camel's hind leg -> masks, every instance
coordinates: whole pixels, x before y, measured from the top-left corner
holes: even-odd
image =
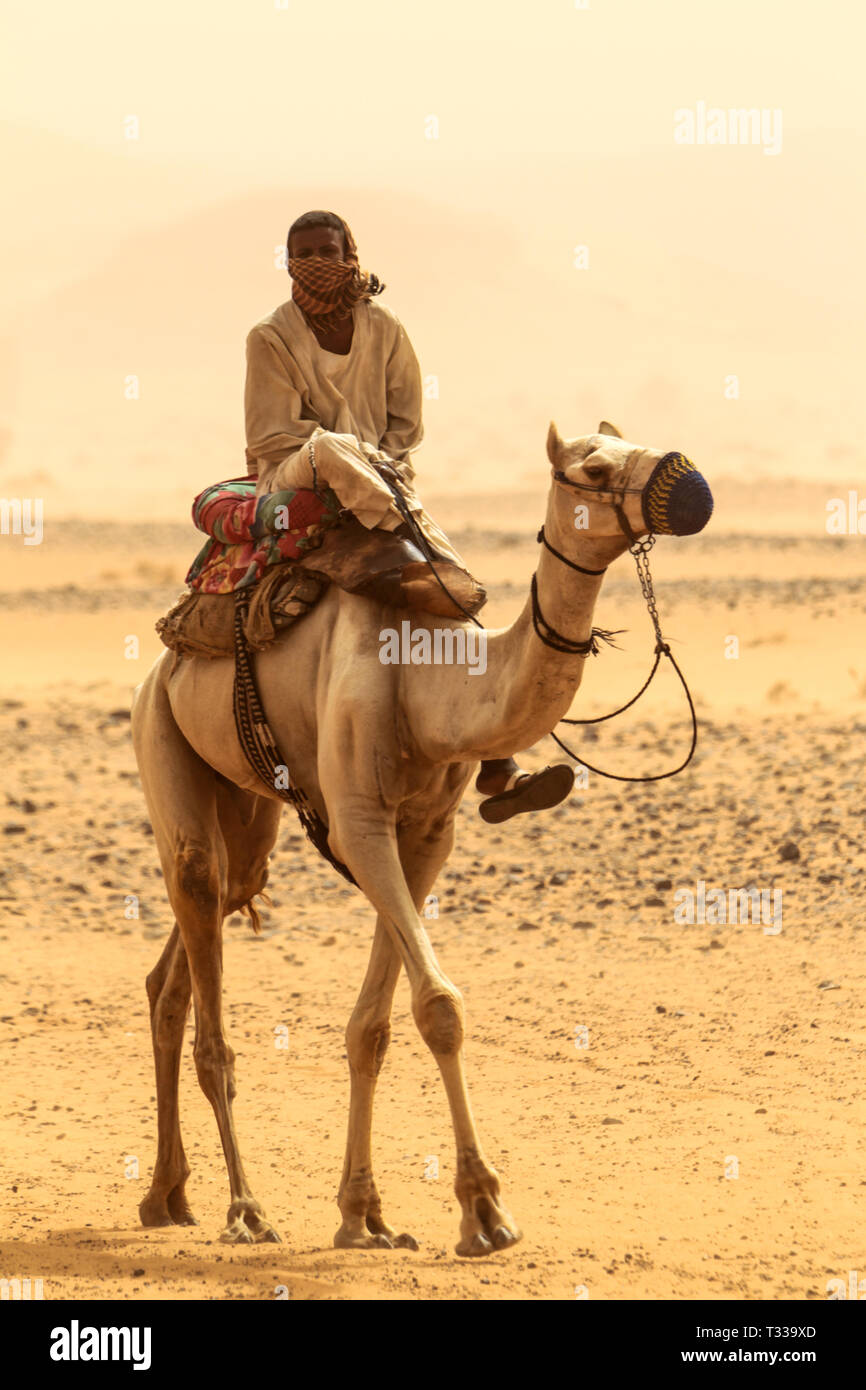
[[[179,1074],[183,1035],[189,1008],[191,989],[187,961],[176,922],[158,963],[146,980],[150,1006],[152,1038],[155,1062],[158,1115],[158,1139],[157,1156],[150,1190],[139,1206],[140,1218],[145,1227],[173,1224],[196,1224],[186,1201],[185,1186],[190,1171],[183,1147],[180,1130],[178,1096]]]
[[[227,904],[231,901],[229,854],[221,831],[218,804],[220,794],[217,775],[195,754],[175,724],[162,680],[163,664],[152,671],[140,689],[133,710],[133,740],[167,890],[175,914],[180,940],[188,965],[196,1019],[195,1060],[199,1083],[214,1108],[229,1175],[231,1204],[222,1240],[234,1243],[279,1239],[249,1188],[243,1170],[232,1115],[232,1101],[235,1094],[234,1055],[225,1038],[222,1016],[222,922]],[[169,1090],[165,1098],[166,1116],[171,1114]]]

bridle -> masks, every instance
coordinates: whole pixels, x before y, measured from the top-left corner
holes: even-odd
[[[620,527],[629,543],[629,551],[635,558],[641,588],[656,635],[655,661],[646,682],[628,703],[607,715],[585,720],[565,719],[558,722],[576,725],[603,722],[623,712],[637,702],[654,678],[663,654],[670,660],[684,688],[692,717],[692,738],[689,753],[678,767],[669,772],[646,777],[628,777],[607,773],[586,762],[564,744],[552,730],[550,735],[568,756],[589,770],[609,779],[638,782],[661,780],[681,772],[691,760],[697,744],[697,721],[693,702],[684,677],[661,633],[649,565],[648,555],[657,538],[651,533],[642,541],[635,536],[624,512],[624,498],[628,495],[641,495],[645,489],[628,486],[639,458],[645,451],[638,446],[630,454],[624,466],[622,484],[614,487],[593,485],[568,479],[562,470],[554,470],[554,481],[577,490],[609,495]],[[585,656],[599,654],[598,639],[616,647],[613,638],[619,633],[594,628],[586,641],[575,641],[556,631],[543,616],[538,599],[537,578],[534,572],[531,583],[532,622],[535,632],[545,645],[564,654]],[[440,587],[467,619],[483,630],[483,624],[463,607],[450,592],[438,572],[431,548],[413,513],[409,509],[398,482],[386,473],[381,474],[390,488],[395,504],[409,527]],[[574,571],[591,576],[602,576],[608,569],[590,570],[571,560],[553,547],[547,539],[542,525],[537,538],[554,557]],[[318,481],[313,448],[310,440],[309,454],[313,475],[314,490],[318,493]]]
[[[679,766],[665,773],[641,777],[627,777],[606,772],[589,764],[571,749],[552,730],[550,735],[568,756],[589,770],[609,779],[636,782],[662,780],[677,774],[690,763],[697,745],[697,717],[687,683],[661,631],[649,562],[649,553],[657,538],[651,533],[641,541],[636,537],[625,515],[624,502],[625,495],[641,495],[645,489],[627,486],[642,450],[634,449],[623,469],[626,475],[622,487],[597,486],[568,479],[562,470],[554,470],[554,482],[577,490],[609,495],[619,525],[629,543],[629,553],[634,556],[642,593],[653,625],[656,641],[654,662],[649,676],[635,696],[624,705],[606,715],[588,719],[563,718],[560,722],[572,725],[593,724],[611,719],[634,705],[650,685],[658,669],[663,654],[669,659],[685,691],[692,720],[692,738],[687,756]],[[589,639],[578,642],[558,632],[545,619],[538,600],[537,576],[534,572],[531,583],[532,621],[535,633],[546,646],[561,653],[583,656],[598,655],[600,639],[615,647],[613,638],[620,633],[592,627]],[[597,570],[589,569],[570,559],[550,544],[542,526],[536,539],[559,561],[574,571],[591,576],[603,576],[608,567]]]
[[[543,616],[538,598],[537,576],[533,574],[531,585],[532,620],[535,631],[544,644],[560,653],[584,656],[598,653],[598,638],[602,639],[613,645],[611,639],[615,634],[593,627],[590,637],[584,641],[576,641],[556,631]],[[625,463],[623,484],[615,488],[578,482],[568,478],[563,470],[554,470],[553,479],[561,485],[597,494],[609,495],[619,524],[631,547],[638,543],[625,514],[624,499],[627,494],[640,495],[644,489],[627,486],[642,450],[635,447]],[[602,576],[608,567],[598,570],[592,570],[577,564],[551,545],[546,536],[542,525],[536,538],[554,557],[571,569],[590,576]]]

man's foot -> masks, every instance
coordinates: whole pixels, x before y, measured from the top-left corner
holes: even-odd
[[[567,764],[557,764],[546,768],[536,774],[518,773],[513,780],[514,784],[507,789],[484,800],[478,809],[482,819],[491,824],[499,824],[519,813],[550,809],[565,800],[572,789],[574,778],[574,769]]]

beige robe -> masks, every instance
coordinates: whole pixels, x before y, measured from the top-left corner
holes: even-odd
[[[312,487],[314,481],[308,446],[312,442],[318,481],[331,486],[341,501],[365,526],[392,529],[402,521],[389,488],[371,465],[376,461],[390,461],[411,492],[410,506],[416,514],[423,510],[414,493],[411,455],[423,438],[421,372],[412,344],[395,313],[377,301],[361,301],[355,305],[353,341],[348,355],[338,355],[322,348],[293,299],[289,300],[255,326],[247,336],[247,371],[245,401],[248,472],[258,477],[257,495],[287,487]],[[438,549],[443,535],[436,529]]]

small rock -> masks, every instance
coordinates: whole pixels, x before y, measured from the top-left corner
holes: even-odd
[[[799,860],[801,856],[799,848],[795,842],[789,840],[780,845],[779,856],[783,861],[795,861]]]
[[[822,990],[834,990],[839,989],[842,987],[833,981],[827,980],[819,983],[818,988]]]
[[[622,1120],[614,1118],[607,1117],[600,1122],[604,1125],[620,1125],[624,1122]]]
[[[539,929],[538,925],[532,922],[524,920],[518,926],[518,931],[533,931]]]
[[[662,878],[664,879],[657,880],[654,885],[655,889],[660,892],[670,890],[673,886],[673,881],[669,878]]]

